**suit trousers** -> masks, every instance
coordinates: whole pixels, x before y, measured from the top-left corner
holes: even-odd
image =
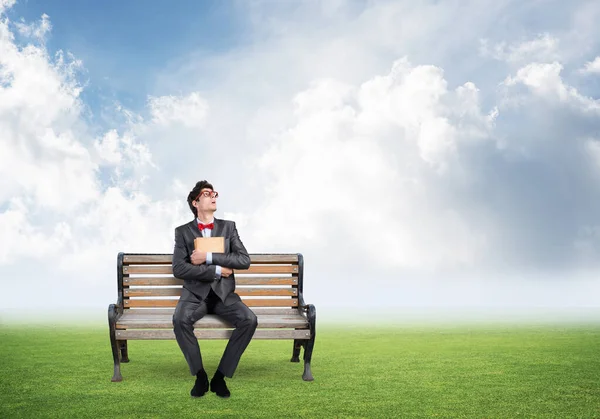
[[[196,375],[203,367],[202,359],[198,340],[194,334],[194,323],[202,318],[207,314],[216,314],[235,327],[223,354],[218,369],[227,377],[232,377],[243,353],[250,342],[257,327],[257,317],[242,301],[226,306],[220,298],[211,290],[209,294],[204,300],[200,300],[196,295],[183,288],[181,297],[176,307],[173,317],[174,332],[179,346],[187,362],[192,375]]]

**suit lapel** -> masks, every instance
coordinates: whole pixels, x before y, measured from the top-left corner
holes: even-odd
[[[203,237],[203,235],[199,229],[198,226],[196,219],[195,219],[188,224],[189,229],[193,235],[194,237],[194,239],[198,237]]]
[[[222,237],[223,228],[223,224],[224,224],[222,220],[215,218],[214,219],[214,227],[212,232],[211,233],[211,237]]]

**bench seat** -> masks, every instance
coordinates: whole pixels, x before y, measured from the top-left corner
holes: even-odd
[[[126,310],[116,323],[116,339],[174,339],[172,318],[174,310],[152,310],[132,310]],[[297,339],[305,339],[310,338],[310,333],[308,319],[296,310],[278,310],[274,313],[267,312],[272,310],[264,310],[254,309],[258,319],[258,327],[252,339],[280,339],[284,338]],[[217,316],[209,314],[195,323],[195,334],[198,338],[209,339],[219,339],[228,338],[232,331],[232,326]]]
[[[113,381],[122,381],[120,363],[129,361],[127,341],[132,340],[168,340],[175,339],[173,328],[173,314],[182,291],[183,281],[172,276],[172,254],[131,254],[119,253],[117,261],[117,303],[109,305],[108,315],[110,336],[114,363]],[[304,347],[304,371],[302,378],[306,381],[313,381],[310,365],[315,340],[316,312],[314,305],[305,303],[303,293],[303,258],[301,254],[250,254],[251,264],[247,270],[235,270],[236,292],[257,317],[259,323],[252,339],[293,339],[292,362],[299,362],[300,349]],[[200,339],[229,339],[234,328],[215,314],[208,314],[194,324],[194,335]]]
[[[147,312],[147,310],[132,310],[125,311],[116,324],[116,329],[125,329],[164,328],[173,329],[172,317],[175,310],[166,310],[159,312]],[[274,313],[269,313],[264,310],[253,309],[253,312],[257,315],[258,321],[258,329],[281,328],[292,328],[309,329],[309,324],[307,318],[299,313],[298,310],[290,310],[287,312],[278,311]],[[195,327],[200,328],[232,328],[229,324],[217,316],[209,314],[204,317],[195,323]]]

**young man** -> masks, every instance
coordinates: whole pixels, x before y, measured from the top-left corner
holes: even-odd
[[[235,327],[224,352],[217,370],[210,382],[210,390],[219,396],[226,398],[231,396],[223,377],[232,377],[242,355],[253,336],[257,326],[257,317],[241,300],[235,292],[235,280],[232,269],[247,269],[250,265],[250,258],[239,236],[234,222],[214,218],[218,193],[214,191],[211,184],[204,180],[197,183],[188,196],[187,201],[194,216],[194,220],[175,229],[175,241],[172,265],[174,276],[184,280],[183,290],[173,316],[174,332],[179,345],[189,366],[191,374],[196,376],[195,384],[190,393],[194,397],[202,397],[209,389],[208,377],[203,365],[198,341],[194,334],[194,323],[207,314],[217,314]],[[225,237],[225,253],[209,253],[196,251],[193,246],[196,237]]]

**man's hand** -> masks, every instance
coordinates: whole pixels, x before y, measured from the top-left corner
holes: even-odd
[[[225,267],[221,267],[221,277],[229,277],[233,272],[233,270],[229,268]]]
[[[208,253],[195,250],[194,250],[191,256],[191,263],[195,265],[200,265],[206,262],[206,258],[207,254]]]

